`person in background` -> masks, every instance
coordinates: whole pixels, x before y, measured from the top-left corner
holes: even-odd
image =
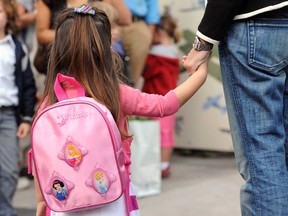
[[[132,22],[132,17],[131,13],[129,9],[125,3],[124,0],[103,0],[101,1],[109,4],[115,8],[118,12],[118,15],[117,24],[121,26],[124,25],[130,25]],[[89,2],[97,2],[97,0],[93,0]]]
[[[35,23],[37,11],[35,5],[34,0],[17,0],[17,10],[19,18],[18,21],[18,25],[21,30],[20,32],[21,38],[27,47],[29,52],[31,52],[32,51],[35,37],[34,38],[35,32]]]
[[[95,2],[93,0],[89,1],[90,0],[56,0],[58,1],[50,0],[38,0],[38,14],[36,18],[36,32],[38,44],[38,50],[35,57],[34,64],[39,73],[46,75],[47,71],[47,67],[49,56],[49,47],[54,40],[55,36],[55,30],[53,27],[54,22],[57,15],[60,11],[68,7],[78,7],[83,4],[91,2]],[[123,25],[131,23],[131,15],[129,11],[123,1],[124,0],[103,0],[103,2],[107,2],[117,9],[119,13],[119,23]]]
[[[133,23],[129,25],[122,28],[122,32],[123,44],[125,50],[128,56],[131,69],[131,76],[135,87],[137,87],[141,76],[143,72],[144,67],[149,50],[152,43],[152,36],[154,33],[155,25],[159,23],[160,19],[160,15],[158,3],[158,0],[124,0],[126,4],[130,10],[132,14]]]
[[[12,205],[12,200],[14,196],[17,184],[19,167],[18,168],[19,152],[19,146],[18,139],[26,137],[29,134],[36,101],[36,90],[34,78],[31,69],[27,49],[16,39],[17,25],[16,27],[17,17],[16,2],[13,0],[0,0],[0,183],[0,216],[16,216],[16,212]]]
[[[181,35],[177,28],[177,22],[172,16],[168,7],[166,7],[164,13],[161,17],[160,22],[156,26],[153,38],[153,44],[150,49],[147,59],[143,74],[144,80],[142,91],[147,93],[164,95],[177,86],[178,77],[180,70],[180,63],[179,59],[180,55],[179,50],[176,44],[179,40]],[[161,162],[162,177],[166,177],[170,175],[170,160],[173,150],[175,144],[174,137],[175,115],[171,115],[163,118],[156,118],[160,121],[161,147]]]
[[[243,216],[278,215],[288,215],[288,90],[288,82],[287,78],[288,68],[288,36],[288,1],[280,0],[255,0],[251,1],[245,0],[209,0],[206,6],[205,12],[199,26],[193,47],[188,55],[183,57],[184,65],[191,75],[207,59],[210,54],[213,44],[219,44],[219,53],[224,90],[229,120],[238,170],[245,183],[241,189],[241,211]]]
[[[121,133],[122,142],[125,156],[125,163],[130,164],[130,145],[132,140],[127,130],[127,116],[133,115],[163,117],[174,113],[196,93],[199,88],[203,85],[206,79],[208,71],[208,63],[203,64],[196,73],[175,89],[168,92],[165,96],[159,95],[142,93],[141,91],[123,84],[118,76],[123,69],[120,65],[116,64],[116,59],[120,57],[111,47],[111,28],[109,20],[106,14],[102,11],[94,7],[90,8],[82,7],[82,11],[78,7],[75,14],[74,8],[66,8],[58,17],[56,28],[56,36],[52,46],[43,101],[40,106],[38,113],[43,109],[57,102],[54,91],[55,76],[59,73],[66,76],[73,76],[83,87],[88,97],[93,98],[103,104],[110,110]],[[100,208],[88,209],[88,208],[76,214],[91,215],[124,216],[130,215],[139,216],[139,211],[136,196],[130,181],[129,184],[122,196],[114,202]],[[53,215],[53,216],[62,215],[76,215],[68,212],[63,213],[53,212],[46,213],[46,204],[42,197],[37,178],[35,176],[35,188],[37,203],[37,211],[36,216]],[[65,89],[68,95],[69,89]],[[73,86],[70,90],[74,91]]]
[[[35,45],[35,23],[37,11],[36,8],[36,3],[34,3],[34,0],[16,0],[17,4],[18,20],[17,25],[20,30],[18,34],[19,36],[19,40],[25,44],[28,50],[31,62],[33,60],[34,51]],[[19,164],[20,168],[19,177],[17,186],[17,190],[28,188],[30,185],[30,180],[33,179],[33,175],[28,175],[27,169],[26,158],[27,151],[30,147],[30,139],[20,140],[20,160]],[[32,69],[33,72],[33,66]]]
[[[36,20],[37,26],[36,31],[37,29],[37,38],[40,43],[47,44],[51,44],[55,37],[55,29],[53,29],[53,25],[58,12],[68,7],[78,7],[89,2],[93,2],[94,1],[82,0],[60,0],[56,1],[50,0],[39,0],[38,7],[39,14]],[[103,0],[103,2],[107,2],[117,9],[119,13],[119,24],[124,25],[131,23],[131,17],[130,13],[127,9],[122,0]]]

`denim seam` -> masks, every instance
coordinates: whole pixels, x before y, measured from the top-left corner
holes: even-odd
[[[240,114],[244,112],[241,112],[239,109],[241,102],[239,102],[238,98],[239,98],[236,90],[234,89],[236,88],[232,88],[233,90],[233,96],[234,100],[235,112],[239,115],[236,115],[237,121],[239,125],[241,134],[240,141],[242,143],[241,145],[244,149],[245,147],[247,149],[244,151],[247,157],[248,169],[250,176],[253,189],[253,193],[255,194],[255,200],[254,198],[255,208],[257,213],[256,215],[261,212],[260,206],[257,200],[259,200],[259,195],[256,182],[256,178],[255,177],[256,175],[254,167],[254,163],[253,158],[251,154],[252,150],[250,145],[243,145],[244,141],[245,143],[248,139],[247,132],[245,125],[242,120],[243,119],[243,115]]]
[[[246,45],[250,45],[249,52],[248,61],[250,64],[256,62],[252,59],[254,59],[253,51],[254,47],[254,43],[253,40],[250,39],[253,37],[254,31],[254,27],[252,31],[252,26],[254,25],[251,25],[255,22],[251,21],[247,23],[247,32],[248,44]]]

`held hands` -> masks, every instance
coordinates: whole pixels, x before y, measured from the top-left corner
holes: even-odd
[[[198,51],[192,48],[188,54],[188,55],[183,56],[182,61],[183,65],[186,69],[188,71],[189,75],[191,75],[198,70],[199,66],[201,65],[208,60],[212,52],[210,51]]]

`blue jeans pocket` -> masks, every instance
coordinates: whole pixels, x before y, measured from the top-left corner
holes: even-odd
[[[273,19],[264,18],[252,20],[248,22],[248,62],[250,66],[267,72],[268,73],[276,75],[288,64],[288,42],[287,38],[288,28],[288,19]],[[264,36],[261,34],[265,34]]]

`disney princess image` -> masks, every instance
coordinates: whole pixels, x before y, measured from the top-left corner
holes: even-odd
[[[55,171],[53,171],[52,175],[50,178],[49,182],[46,187],[45,192],[50,195],[53,195],[59,202],[60,200],[62,204],[65,204],[67,200],[71,190],[74,188],[74,184],[68,180],[66,179],[57,172]]]
[[[95,191],[104,197],[107,195],[111,186],[117,179],[115,175],[102,168],[103,167],[99,164],[96,164],[90,174],[88,178],[86,179],[85,183],[88,187],[92,187]]]
[[[68,192],[67,192],[65,184],[60,180],[54,180],[52,186],[54,190],[54,194],[56,198],[60,201],[61,201],[65,200],[68,196]]]
[[[78,149],[77,148],[73,143],[71,143],[67,145],[66,158],[67,163],[71,166],[73,167],[78,166],[82,159],[82,154],[80,150]]]
[[[75,140],[70,136],[68,138],[67,136],[66,142],[61,151],[58,155],[58,158],[62,160],[66,161],[67,164],[75,169],[78,169],[79,166],[82,161],[84,156],[88,153],[88,151],[86,147],[81,145]]]
[[[105,173],[101,170],[99,170],[94,173],[95,189],[96,189],[98,193],[102,194],[107,192],[109,187],[108,182],[108,180]]]

